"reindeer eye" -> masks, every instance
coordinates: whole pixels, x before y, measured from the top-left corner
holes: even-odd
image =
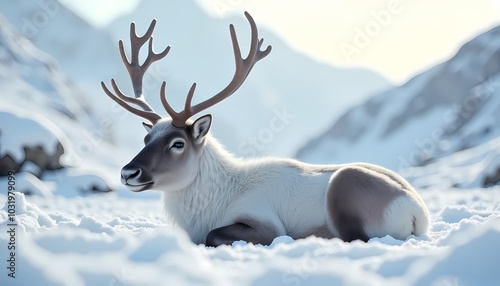
[[[179,141],[175,142],[172,146],[172,148],[175,148],[180,149],[184,147],[184,143]]]

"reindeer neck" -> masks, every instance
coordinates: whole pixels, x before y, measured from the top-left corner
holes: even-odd
[[[219,214],[231,202],[234,197],[238,195],[238,189],[232,189],[231,186],[239,186],[238,181],[243,180],[240,170],[240,160],[226,150],[220,145],[216,139],[208,137],[200,161],[200,166],[198,174],[194,181],[186,188],[176,192],[170,192],[165,194],[165,209],[174,221],[180,226],[186,229],[202,232],[214,227]]]

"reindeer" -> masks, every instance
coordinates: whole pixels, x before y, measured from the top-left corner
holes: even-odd
[[[147,120],[143,125],[148,132],[144,139],[145,146],[121,171],[121,182],[132,191],[137,192],[152,189],[163,191],[166,212],[173,221],[187,232],[194,243],[215,246],[232,243],[239,240],[266,245],[271,243],[278,236],[287,235],[295,239],[316,236],[326,238],[337,237],[345,241],[362,240],[389,235],[397,239],[404,239],[411,235],[422,235],[428,230],[429,216],[426,206],[416,191],[398,174],[382,167],[365,163],[358,163],[335,165],[313,165],[290,159],[269,158],[253,159],[239,158],[227,151],[209,132],[212,122],[212,114],[204,115],[193,121],[191,117],[229,97],[241,86],[256,63],[271,53],[271,45],[262,51],[263,38],[259,40],[256,24],[248,12],[244,12],[251,28],[251,40],[248,57],[242,58],[234,26],[229,25],[235,61],[235,70],[233,78],[225,88],[210,98],[193,106],[192,99],[195,92],[196,82],[190,87],[183,110],[177,113],[166,100],[166,82],[162,83],[160,90],[161,103],[171,118],[161,118],[144,99],[142,84],[144,74],[151,64],[165,57],[170,50],[170,46],[158,54],[153,51],[153,31],[156,24],[154,19],[143,37],[136,35],[134,22],[130,26],[131,57],[129,61],[124,49],[123,40],[119,41],[120,54],[130,76],[134,91],[134,97],[126,96],[118,87],[113,78],[111,83],[114,93],[101,81],[105,94],[128,111]],[[143,63],[139,63],[139,50],[149,41],[149,52]]]

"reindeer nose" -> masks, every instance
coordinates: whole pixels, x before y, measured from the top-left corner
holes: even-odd
[[[121,180],[123,184],[126,184],[128,180],[132,180],[137,178],[141,176],[142,170],[141,168],[130,168],[124,167],[121,171]]]

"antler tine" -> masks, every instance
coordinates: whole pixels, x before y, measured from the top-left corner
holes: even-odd
[[[184,110],[180,112],[177,112],[171,107],[166,98],[166,82],[163,82],[160,91],[160,98],[163,106],[172,119],[172,124],[177,127],[181,127],[185,126],[186,121],[195,113],[192,112],[191,105],[192,100],[196,87],[196,83],[193,83],[188,93],[185,103]]]
[[[193,95],[197,84],[193,84],[186,99],[184,110],[180,112],[175,112],[168,103],[165,97],[164,85],[162,85],[161,99],[164,107],[172,118],[172,123],[174,126],[181,127],[185,126],[185,122],[193,115],[214,105],[223,100],[231,95],[241,86],[256,63],[268,55],[271,51],[271,46],[268,46],[265,50],[261,50],[263,39],[259,39],[258,34],[258,30],[254,20],[248,12],[244,13],[251,26],[251,41],[249,53],[245,59],[242,58],[241,53],[234,26],[230,24],[230,34],[232,42],[235,61],[235,70],[232,81],[221,91],[207,100],[204,101],[192,107],[191,105]]]
[[[104,82],[101,81],[101,86],[103,89],[106,95],[125,109],[130,112],[138,116],[142,117],[146,119],[152,123],[155,123],[162,118],[160,116],[152,111],[148,111],[137,109],[132,107],[126,102],[120,98],[119,98],[108,89]],[[114,80],[112,80],[112,84],[115,91],[120,90],[116,87],[115,89],[116,84],[115,84]]]
[[[128,72],[131,79],[134,92],[134,97],[126,96],[118,87],[114,79],[110,80],[115,93],[114,95],[102,81],[101,85],[106,94],[112,99],[127,110],[134,114],[142,117],[150,121],[154,124],[162,117],[155,113],[151,106],[145,101],[143,94],[143,78],[145,73],[151,64],[152,63],[161,59],[167,55],[170,49],[169,45],[160,53],[155,53],[153,49],[153,39],[152,34],[156,24],[156,18],[151,23],[146,33],[142,36],[137,36],[135,23],[131,22],[130,31],[131,51],[130,62],[126,54],[123,41],[119,40],[119,49],[122,60]],[[142,65],[139,62],[139,55],[141,47],[149,40],[148,54]],[[131,104],[138,106],[141,110],[129,105]]]
[[[191,113],[192,113],[192,109],[191,105],[193,96],[196,88],[196,83],[193,83],[193,84],[190,89],[187,96],[185,103],[185,109],[188,114]],[[188,119],[187,117],[186,120]]]
[[[135,64],[139,65],[138,62],[139,50],[152,36],[153,31],[156,25],[156,19],[153,19],[145,34],[142,36],[138,36],[136,32],[136,27],[135,22],[132,22],[130,28],[130,40],[132,48],[132,57],[130,62],[131,64],[135,63]],[[136,50],[133,48],[137,48]]]
[[[137,105],[145,111],[147,111],[154,112],[151,106],[142,98],[132,98],[128,97],[121,91],[117,85],[115,80],[113,78],[111,81],[112,85],[117,97],[122,100],[129,103]]]
[[[145,69],[149,68],[150,64],[156,61],[160,60],[166,56],[170,50],[171,47],[169,46],[166,47],[163,51],[159,53],[155,53],[153,47],[153,38],[152,36],[149,40],[148,51],[149,49],[148,55],[146,59],[143,64],[143,69]]]
[[[129,62],[123,46],[123,41],[120,40],[119,44],[122,60],[128,71],[134,88],[134,94],[137,99],[142,96],[142,83],[144,75],[147,70],[152,63],[165,57],[170,50],[170,46],[168,46],[160,53],[155,53],[153,49],[153,39],[152,34],[156,24],[156,19],[153,19],[146,33],[142,37],[137,35],[134,21],[131,24],[130,32],[131,50],[131,58]],[[139,55],[141,47],[149,40],[148,55],[142,65],[139,62]]]
[[[259,43],[260,41],[258,37],[258,32],[255,21],[253,19],[248,12],[245,12],[245,15],[250,24],[251,30],[251,43],[249,53],[246,59],[243,59],[243,62],[250,62],[250,63],[254,62],[254,58],[256,57],[257,53],[259,50]]]
[[[237,71],[240,63],[241,64],[242,60],[241,62],[242,57],[241,55],[241,51],[235,30],[233,23],[232,25],[231,23],[229,27],[230,31],[230,33],[233,49],[233,51],[235,62],[236,67]]]
[[[258,56],[258,60],[260,60],[267,56],[271,51],[272,48],[273,47],[269,46],[263,51],[259,49],[263,46],[262,45],[264,40],[263,38],[259,40],[258,47],[259,52]]]
[[[257,62],[269,54],[272,48],[269,45],[264,51],[260,50],[261,42],[263,39],[259,41],[258,34],[258,30],[255,22],[249,13],[245,11],[245,15],[251,27],[251,46],[248,55],[244,60],[241,56],[241,53],[235,30],[233,25],[230,25],[230,32],[232,41],[236,67],[234,75],[229,85],[213,97],[192,107],[193,114],[197,113],[212,106],[230,96],[239,88],[246,78],[255,64]]]
[[[162,104],[169,115],[173,118],[179,115],[170,105],[166,99],[165,92],[166,87],[166,83],[164,80],[163,82],[160,89],[160,97]]]

